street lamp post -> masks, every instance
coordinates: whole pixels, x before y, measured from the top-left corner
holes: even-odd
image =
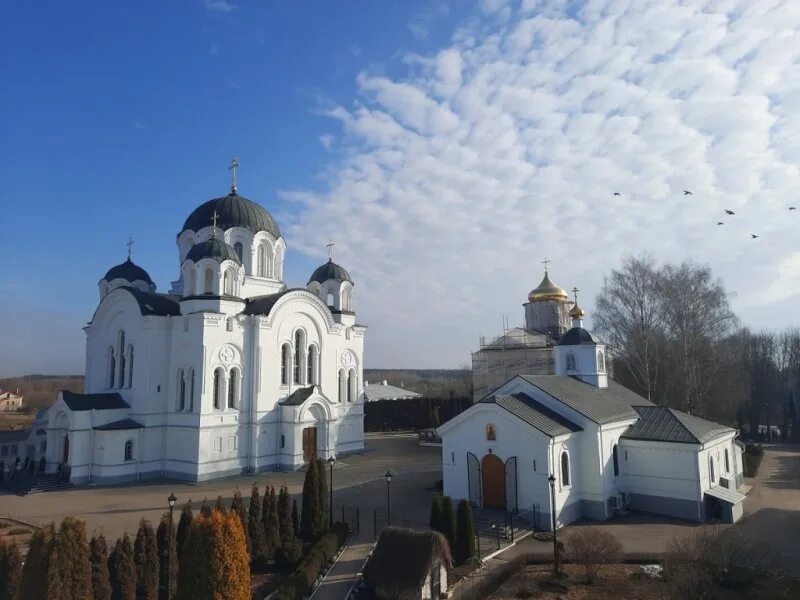
[[[391,508],[390,489],[390,485],[392,478],[391,472],[387,470],[385,477],[387,484],[387,524],[391,526]]]
[[[328,460],[330,468],[330,486],[329,515],[329,528],[333,528],[333,470],[334,464],[336,460],[332,454]]]
[[[548,478],[548,481],[550,485],[551,497],[551,513],[553,537],[554,572],[559,574],[560,568],[560,560],[557,536],[556,509],[555,494],[555,486],[556,478],[552,473]]]
[[[170,572],[171,560],[172,556],[171,555],[173,539],[173,510],[177,499],[172,492],[168,498],[169,509],[169,528],[167,548],[167,552],[168,554],[166,562],[166,597],[171,600],[172,596],[172,588],[171,581],[172,573]]]

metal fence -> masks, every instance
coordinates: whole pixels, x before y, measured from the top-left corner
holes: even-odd
[[[384,510],[376,508],[373,512],[373,536],[376,540],[383,528],[389,525],[422,531],[430,531],[429,525],[404,518],[400,515],[393,513],[390,515]]]
[[[359,536],[361,529],[361,515],[359,507],[356,507],[348,505],[334,505],[333,516],[333,520],[347,523],[350,535],[355,536]]]

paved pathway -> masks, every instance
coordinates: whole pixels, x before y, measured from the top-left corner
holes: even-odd
[[[324,581],[311,597],[310,600],[344,600],[356,580],[357,575],[360,571],[373,545],[372,540],[364,540],[362,535],[360,540],[355,540],[343,553],[337,562],[327,575]]]

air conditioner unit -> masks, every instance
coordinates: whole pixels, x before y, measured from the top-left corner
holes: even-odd
[[[619,500],[619,496],[612,496],[608,498],[608,501],[610,508],[615,509],[619,509],[620,507]]]

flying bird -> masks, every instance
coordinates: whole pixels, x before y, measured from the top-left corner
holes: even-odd
[[[684,190],[684,195],[692,195],[692,192],[688,190]]]
[[[759,237],[758,235],[754,234],[750,233],[751,239],[755,239]]]
[[[724,225],[724,222],[719,221],[718,223],[717,221],[717,226]]]
[[[616,196],[621,196],[620,192],[614,192],[613,195]]]
[[[794,206],[790,206],[788,210],[792,211],[797,209],[796,208],[795,206]]]
[[[732,211],[728,209],[724,209],[724,212],[729,215],[735,215],[734,211]]]

